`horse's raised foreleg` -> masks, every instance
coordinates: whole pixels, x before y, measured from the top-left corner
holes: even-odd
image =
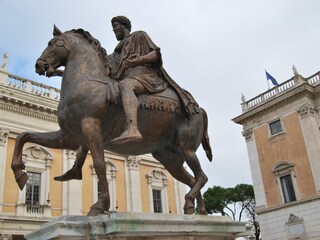
[[[22,190],[28,180],[28,177],[25,171],[24,173],[25,166],[22,160],[22,152],[24,144],[27,142],[35,143],[46,147],[63,149],[61,148],[77,149],[75,148],[79,147],[73,144],[65,138],[63,132],[61,130],[54,132],[43,133],[31,132],[26,132],[20,133],[17,137],[15,142],[15,146],[12,160],[11,167],[14,173],[16,181],[18,184],[20,189]]]
[[[91,206],[88,216],[95,216],[101,214],[103,214],[105,210],[109,210],[110,202],[109,191],[106,176],[106,167],[104,155],[103,138],[100,120],[93,118],[89,117],[82,120],[82,132],[85,138],[93,158],[93,163],[95,171],[98,177],[99,184],[101,191],[101,193],[98,200],[95,204]]]

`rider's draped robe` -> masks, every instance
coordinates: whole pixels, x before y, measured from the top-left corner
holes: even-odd
[[[141,31],[137,31],[132,33],[119,42],[114,51],[109,57],[109,64],[110,68],[109,71],[110,77],[117,80],[121,80],[128,77],[133,78],[140,82],[151,93],[161,92],[169,85],[177,92],[184,106],[185,111],[189,116],[200,112],[198,105],[191,95],[191,94],[180,87],[167,73],[162,66],[162,59],[159,47],[155,45],[147,33]],[[143,56],[154,50],[156,50],[158,55],[158,59],[156,62],[132,68],[128,67],[126,59],[130,59],[130,56],[135,55]]]

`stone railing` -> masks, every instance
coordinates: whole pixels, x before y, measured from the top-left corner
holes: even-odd
[[[317,72],[317,73],[307,78],[303,78],[302,76],[298,75],[286,81],[281,84],[276,86],[261,94],[247,101],[243,101],[241,105],[243,110],[241,111],[246,112],[250,110],[255,107],[256,107],[277,96],[281,95],[295,87],[303,83],[307,83],[313,86],[318,85],[320,82],[320,72]]]
[[[32,205],[28,204],[27,206],[26,204],[26,212],[27,214],[38,215],[43,215],[44,213],[45,206],[43,205]]]
[[[34,81],[24,78],[5,72],[0,69],[1,79],[1,83],[8,86],[12,88],[18,89],[32,94],[46,98],[49,98],[58,101],[60,100],[60,90],[56,88],[47,85]]]
[[[50,217],[51,215],[51,205],[30,204],[23,203],[17,205],[17,216],[34,217]]]

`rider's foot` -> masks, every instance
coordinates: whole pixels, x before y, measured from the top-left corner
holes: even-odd
[[[114,138],[111,142],[111,143],[116,144],[121,144],[129,142],[137,142],[142,140],[142,136],[139,131],[138,129],[130,129],[130,128],[126,130],[118,137]]]
[[[54,180],[59,181],[67,181],[75,179],[76,180],[81,180],[82,178],[82,174],[81,169],[79,169],[74,167],[72,168],[65,173],[63,175],[54,177]]]

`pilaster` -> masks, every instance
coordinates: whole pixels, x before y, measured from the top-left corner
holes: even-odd
[[[319,176],[320,168],[320,163],[319,159],[320,153],[320,140],[318,118],[316,113],[317,109],[312,104],[306,103],[300,107],[297,111],[300,117],[300,122],[303,135],[310,163],[311,169],[318,195],[320,192],[320,174]]]
[[[266,198],[261,169],[260,165],[258,152],[254,136],[253,130],[254,129],[250,128],[245,130],[242,133],[246,140],[247,149],[248,153],[250,166],[255,195],[257,208],[263,208],[267,206]]]
[[[2,212],[2,208],[4,192],[5,173],[6,165],[7,147],[7,143],[9,132],[9,130],[4,129],[0,129],[0,204],[0,212]]]
[[[127,206],[127,210],[130,212],[140,212],[142,211],[141,200],[141,195],[140,174],[140,167],[139,169],[141,158],[136,156],[128,156],[126,160],[126,184]]]
[[[64,182],[63,183],[63,215],[82,215],[82,181],[76,180],[72,180]],[[76,151],[69,150],[65,150],[64,153],[64,157],[63,172],[65,172],[72,168],[76,158]]]
[[[175,198],[176,208],[177,214],[184,214],[183,210],[184,204],[185,199],[184,198],[186,194],[186,185],[182,183],[175,179],[174,180],[174,190]]]

